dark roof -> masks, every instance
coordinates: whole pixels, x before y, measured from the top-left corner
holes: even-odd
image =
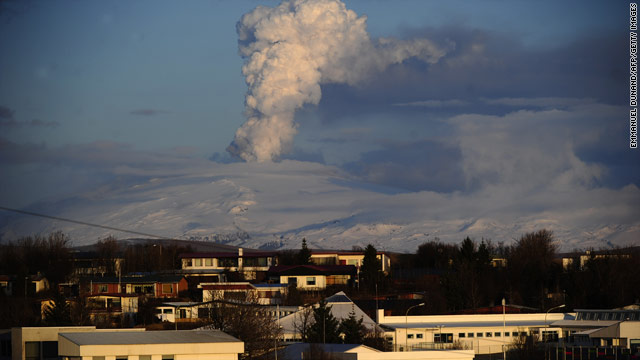
[[[277,256],[276,252],[266,251],[250,251],[252,252],[243,251],[243,255],[239,256],[238,252],[209,252],[187,253],[183,253],[179,255],[179,258],[235,258],[240,257],[244,258],[259,257],[268,257]]]
[[[343,303],[347,302],[350,303],[353,301],[343,292],[339,292],[325,299],[326,303]]]
[[[356,267],[352,265],[281,265],[279,266],[273,266],[269,268],[268,272],[273,274],[282,275],[356,275]]]
[[[90,297],[108,296],[106,297],[138,297],[139,295],[140,294],[136,294],[116,293],[96,293],[94,294],[86,294],[82,296],[89,298]]]
[[[176,275],[149,275],[145,276],[125,276],[120,278],[116,277],[99,277],[89,278],[86,280],[95,283],[129,283],[133,284],[148,283],[176,283],[182,280],[184,276]]]

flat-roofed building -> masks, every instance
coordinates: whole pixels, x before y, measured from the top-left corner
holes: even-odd
[[[237,360],[239,355],[244,352],[244,343],[236,338],[217,330],[183,330],[179,331],[157,331],[141,332],[127,331],[107,333],[93,333],[89,332],[81,333],[60,333],[58,353],[63,360],[182,360],[208,359],[223,360]]]
[[[24,327],[11,329],[11,356],[12,360],[35,360],[58,359],[58,343],[59,333],[63,332],[67,333],[76,332],[97,332],[101,333],[110,332],[123,331],[120,329],[98,329],[94,326],[68,326],[66,327]],[[138,329],[137,331],[144,331],[144,329]],[[134,331],[132,328],[127,331]]]
[[[444,349],[451,348],[454,344],[474,350],[476,354],[502,353],[504,346],[511,346],[518,337],[534,335],[541,336],[540,332],[551,328],[550,324],[556,321],[574,319],[574,314],[562,313],[507,314],[453,315],[420,315],[398,316],[385,316],[383,309],[378,309],[378,324],[385,328],[385,337],[390,345],[400,351],[430,349]]]

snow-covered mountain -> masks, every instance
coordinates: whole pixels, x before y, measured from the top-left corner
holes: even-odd
[[[509,243],[526,232],[544,228],[553,230],[563,249],[636,244],[640,234],[640,221],[633,223],[613,223],[585,215],[575,216],[574,204],[562,209],[543,208],[514,210],[515,202],[505,205],[503,201],[492,206],[486,194],[447,194],[428,192],[411,193],[355,181],[336,168],[314,163],[291,161],[270,164],[248,163],[223,164],[211,163],[187,174],[143,178],[131,184],[103,187],[97,190],[54,201],[35,204],[29,210],[54,216],[172,238],[202,240],[254,248],[298,248],[303,237],[315,248],[348,249],[355,245],[364,246],[370,243],[380,249],[412,253],[423,242],[437,238],[447,242],[459,242],[467,236]],[[9,240],[26,235],[61,230],[70,235],[74,245],[90,244],[108,235],[124,238],[133,236],[124,233],[48,219],[3,212],[0,225],[2,240]],[[630,189],[635,195],[638,189]]]

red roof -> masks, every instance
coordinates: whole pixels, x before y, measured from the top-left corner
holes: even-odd
[[[276,256],[276,252],[258,251],[254,251],[250,252],[244,251],[242,257],[236,252],[213,252],[191,253],[184,253],[179,255],[179,258],[235,258],[240,257],[244,258],[259,257],[269,257]]]

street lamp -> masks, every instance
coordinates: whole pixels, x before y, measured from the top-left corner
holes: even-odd
[[[506,299],[504,298],[502,299],[503,319],[503,332],[502,336],[503,342],[502,348],[503,346],[503,360],[506,360],[506,349],[505,345],[506,339],[506,313],[505,309],[506,303]]]
[[[425,306],[425,303],[420,303],[420,304],[409,307],[406,312],[405,317],[405,351],[408,351],[408,314],[411,309],[422,306]]]
[[[545,327],[548,327],[547,322],[547,315],[548,315],[550,311],[561,308],[563,308],[567,305],[563,304],[555,307],[553,307],[546,311],[545,316]],[[548,336],[548,332],[547,330],[547,334]],[[547,340],[545,339],[544,339],[545,341]]]

